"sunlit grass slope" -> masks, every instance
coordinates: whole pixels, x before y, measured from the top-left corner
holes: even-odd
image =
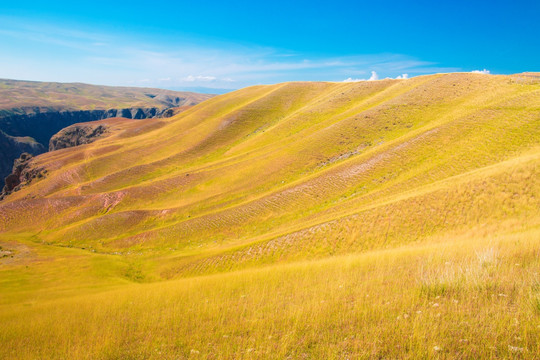
[[[540,80],[531,73],[524,75],[441,74],[410,79],[351,83],[292,83],[251,87],[213,98],[174,117],[116,128],[112,135],[91,144],[44,154],[34,160],[34,166],[47,168],[49,175],[0,202],[0,245],[16,255],[1,260],[0,337],[0,356],[28,358],[329,358],[516,357],[535,358],[540,349]]]

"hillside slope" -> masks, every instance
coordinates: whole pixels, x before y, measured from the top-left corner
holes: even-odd
[[[406,81],[389,80],[348,84],[324,83],[291,83],[250,88],[216,98],[170,119],[164,119],[158,127],[140,134],[122,132],[87,146],[46,154],[38,158],[38,166],[47,168],[50,176],[26,190],[12,196],[0,206],[2,231],[40,232],[40,238],[47,242],[94,248],[100,251],[171,248],[199,253],[239,251],[246,244],[263,244],[307,231],[310,238],[323,230],[308,230],[343,222],[352,216],[390,217],[389,208],[399,202],[420,201],[421,197],[449,196],[443,193],[454,190],[459,182],[447,180],[461,177],[473,188],[473,172],[501,163],[501,174],[493,170],[492,178],[507,175],[502,164],[536,149],[540,137],[539,114],[540,100],[538,83],[522,84],[510,77],[463,74],[450,74],[420,77]],[[383,239],[365,239],[366,229],[358,229],[341,241],[353,247],[382,246],[405,238],[398,221],[390,221]],[[38,209],[33,228],[20,227],[18,221]],[[429,232],[450,224],[430,224]],[[491,211],[492,205],[485,202],[485,211]],[[410,239],[425,236],[421,231]],[[483,193],[489,190],[485,186],[477,190]],[[431,205],[437,215],[443,211]]]
[[[30,152],[33,156],[45,152],[51,137],[60,130],[72,124],[97,120],[114,117],[121,117],[139,119],[168,116],[173,113],[172,108],[187,107],[198,104],[214,95],[146,88],[98,86],[79,83],[57,83],[24,81],[0,79],[0,130],[11,137],[30,137],[43,146],[32,148]],[[13,162],[21,153],[18,146],[12,146],[4,152],[14,153],[14,156],[4,156],[0,158],[0,187],[3,186],[3,178],[9,174],[4,169],[11,169]]]
[[[538,292],[540,204],[540,82],[534,74],[503,76],[458,73],[430,75],[410,79],[349,83],[291,83],[251,87],[211,99],[173,117],[157,121],[144,128],[125,126],[90,144],[47,153],[32,159],[34,166],[45,169],[48,175],[0,201],[0,237],[9,247],[14,241],[34,249],[36,259],[54,258],[57,250],[65,261],[55,262],[58,272],[71,261],[108,264],[105,272],[84,264],[89,273],[75,275],[83,283],[121,286],[114,296],[100,294],[84,303],[84,315],[100,318],[89,327],[97,333],[107,319],[144,318],[117,336],[111,326],[107,346],[82,340],[73,349],[65,342],[61,354],[77,357],[89,345],[101,358],[137,356],[134,349],[145,358],[160,357],[153,349],[154,343],[165,344],[161,356],[173,358],[177,355],[232,358],[373,357],[416,358],[440,355],[444,358],[527,355],[539,350],[540,296]],[[56,335],[42,334],[42,343],[52,343],[84,321],[74,317]],[[146,282],[165,279],[181,279],[145,287],[150,295],[138,298],[141,284],[124,289],[125,281]],[[38,308],[46,312],[61,308],[75,315],[78,305],[67,300]],[[70,291],[51,277],[38,282],[51,293]],[[12,294],[13,299],[45,297],[21,287]],[[24,342],[14,335],[6,338],[18,349]],[[144,307],[151,307],[161,320],[146,317]],[[395,323],[416,313],[430,317]],[[40,316],[38,310],[23,313],[28,320]],[[42,325],[57,321],[56,315],[40,319]],[[486,328],[458,327],[458,323],[480,324]],[[11,265],[13,270],[28,263],[22,258]],[[19,326],[12,334],[25,334],[31,330]],[[514,318],[523,325],[508,330]],[[141,334],[152,332],[151,341]],[[233,321],[241,313],[244,319]]]

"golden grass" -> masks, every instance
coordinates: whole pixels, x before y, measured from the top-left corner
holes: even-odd
[[[211,99],[171,118],[145,127],[120,128],[112,136],[84,146],[48,153],[34,160],[49,171],[49,176],[9,196],[0,205],[0,247],[14,250],[14,259],[0,258],[0,358],[173,358],[279,358],[538,358],[540,328],[540,84],[534,77],[490,76],[475,74],[442,74],[401,81],[390,80],[359,83],[290,83],[248,88]]]
[[[318,358],[331,359],[354,358],[535,358],[540,350],[540,277],[539,228],[512,234],[478,235],[474,232],[417,245],[309,262],[273,266],[254,270],[149,284],[132,285],[94,295],[75,296],[44,302],[16,304],[0,308],[2,326],[0,356],[7,358],[154,359],[213,358],[225,359],[260,358]]]

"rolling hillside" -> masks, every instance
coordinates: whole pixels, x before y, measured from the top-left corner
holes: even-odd
[[[414,358],[536,357],[540,349],[540,78],[533,73],[508,76],[456,73],[425,76],[410,79],[346,83],[290,83],[251,87],[213,98],[170,118],[154,119],[142,123],[118,121],[110,135],[93,143],[43,154],[31,160],[34,169],[46,170],[46,175],[0,201],[0,244],[7,255],[0,259],[0,323],[6,324],[0,332],[0,356],[95,358]],[[30,337],[34,346],[25,346]]]
[[[3,186],[5,177],[10,173],[14,161],[24,150],[35,156],[46,151],[51,137],[62,129],[76,123],[94,121],[114,117],[122,117],[136,119],[170,116],[180,109],[195,105],[213,96],[213,95],[148,88],[99,86],[79,83],[61,83],[26,81],[0,79],[0,130],[10,138],[25,138],[25,143],[31,140],[38,143],[30,147],[6,141],[0,142],[0,176],[0,191]]]

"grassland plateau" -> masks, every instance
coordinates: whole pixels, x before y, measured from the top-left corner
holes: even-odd
[[[297,359],[540,358],[540,74],[529,73],[508,76],[460,73],[418,76],[411,79],[346,83],[300,82],[250,87],[212,98],[170,118],[153,119],[143,122],[118,122],[110,135],[86,145],[49,152],[31,159],[32,168],[46,170],[46,175],[0,201],[0,358],[149,359]]]

